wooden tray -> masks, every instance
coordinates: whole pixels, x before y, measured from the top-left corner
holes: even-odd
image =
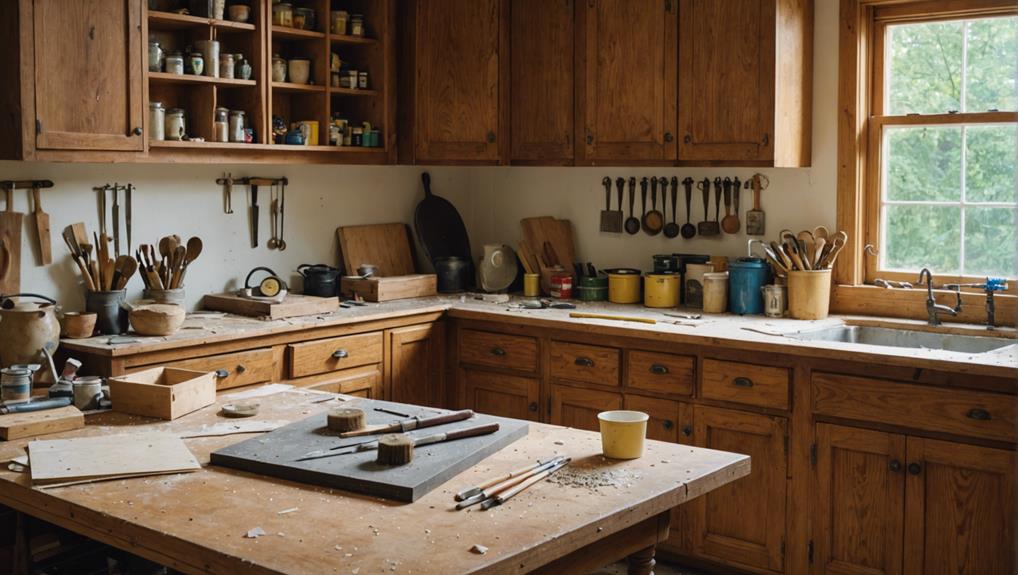
[[[82,412],[72,405],[60,408],[31,412],[0,415],[0,439],[10,440],[78,429],[84,427],[84,418]]]
[[[437,276],[433,274],[412,275],[383,277],[373,277],[365,279],[341,278],[341,292],[348,297],[359,295],[366,301],[379,302],[410,298],[432,296],[437,294]]]
[[[409,464],[398,466],[384,466],[376,463],[376,451],[369,451],[306,461],[293,461],[306,453],[340,445],[361,443],[366,437],[341,439],[326,428],[326,413],[321,413],[257,437],[211,452],[211,463],[288,480],[309,483],[407,502],[415,501],[451,478],[526,435],[528,431],[528,422],[480,414],[469,420],[413,431],[411,435],[425,435],[494,422],[500,423],[500,430],[493,434],[415,448],[413,460]],[[381,407],[413,415],[429,416],[448,411],[397,403],[365,399],[349,405],[364,409],[368,425],[391,423],[402,418],[373,410]]]
[[[212,404],[216,398],[216,385],[214,372],[206,372],[175,368],[159,367],[109,379],[110,397],[115,411],[150,417],[172,420]]]
[[[205,309],[273,320],[301,316],[332,313],[339,309],[339,302],[337,297],[320,297],[292,294],[288,294],[281,303],[273,303],[258,301],[242,297],[234,293],[204,295],[203,304]]]

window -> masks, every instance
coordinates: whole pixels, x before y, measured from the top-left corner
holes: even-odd
[[[962,278],[997,277],[1018,278],[1018,84],[1018,8],[943,14],[929,11],[939,3],[922,2],[878,7],[873,11],[872,56],[865,194],[865,243],[876,247],[864,261],[867,282],[877,278],[914,280],[919,269],[929,267],[936,275]]]

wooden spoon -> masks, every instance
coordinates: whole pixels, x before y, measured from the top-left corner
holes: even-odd
[[[178,282],[178,287],[182,286],[186,275],[187,270],[190,264],[198,258],[202,251],[203,247],[203,243],[201,239],[195,236],[190,238],[187,243],[186,250],[186,255]]]
[[[171,276],[170,285],[171,289],[177,289],[179,286],[182,267],[187,256],[187,251],[186,247],[182,245],[178,245],[175,249],[172,257],[171,270]]]

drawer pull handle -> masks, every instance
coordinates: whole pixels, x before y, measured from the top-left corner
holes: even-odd
[[[491,355],[499,357],[503,357],[506,356],[506,352],[503,348],[499,347],[495,347],[490,350]]]
[[[684,436],[688,437],[692,435],[692,429],[690,426],[686,426],[682,428],[682,432]]]
[[[663,425],[664,429],[669,430],[673,429],[675,426],[674,422],[671,420],[667,420],[667,419],[663,421]]]
[[[590,359],[586,357],[579,357],[575,359],[575,365],[585,367],[594,367],[594,362]]]
[[[908,465],[908,472],[913,475],[917,475],[921,473],[923,467],[918,463],[912,463]]]
[[[902,466],[900,461],[896,459],[890,461],[889,466],[890,471],[894,472],[898,472],[901,470]]]
[[[734,386],[749,388],[753,387],[753,383],[751,379],[744,377],[738,377],[734,378],[732,382]]]
[[[982,421],[987,421],[991,420],[991,416],[989,412],[983,409],[977,408],[969,410],[967,415],[970,419]]]
[[[531,402],[528,406],[528,411],[537,413],[538,409],[538,403],[536,402]]]
[[[223,379],[229,377],[230,373],[228,370],[224,369],[219,369],[215,371],[215,376],[219,379]]]
[[[657,364],[653,364],[650,368],[650,373],[657,375],[665,375],[669,373],[669,371],[667,367],[663,365]]]
[[[246,371],[246,367],[241,364],[236,366],[235,370],[237,374],[242,374]]]
[[[348,354],[347,350],[343,349],[340,349],[333,352],[332,357],[334,359],[342,359],[347,358],[349,354]]]

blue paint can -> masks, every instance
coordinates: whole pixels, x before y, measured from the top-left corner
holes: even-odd
[[[765,260],[754,257],[742,257],[729,264],[729,312],[741,315],[747,315],[762,314],[764,310],[761,287],[770,282],[771,270]]]

